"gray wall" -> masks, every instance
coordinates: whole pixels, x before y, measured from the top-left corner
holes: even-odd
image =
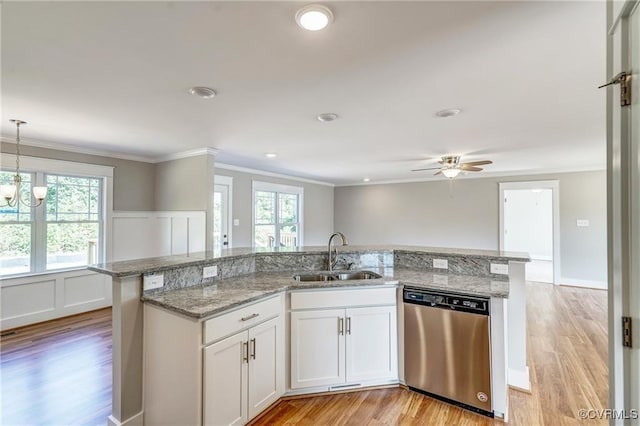
[[[561,257],[562,277],[582,280],[607,281],[606,200],[606,171],[588,172],[493,178],[462,179],[451,181],[446,181],[343,187],[336,188],[334,203],[335,229],[345,233],[352,244],[409,244],[446,247],[492,249],[499,249],[499,182],[547,180],[559,180],[560,190],[560,209]],[[590,228],[576,228],[576,219],[590,219]]]
[[[155,164],[107,157],[75,153],[64,151],[21,145],[21,155],[76,162],[108,166],[114,166],[114,181],[113,186],[114,210],[133,211],[154,211]],[[1,153],[15,154],[15,144],[2,142],[0,148]]]
[[[252,180],[302,187],[304,188],[304,224],[303,231],[304,245],[326,245],[329,235],[333,232],[334,214],[334,188],[330,186],[309,183],[230,170],[218,167],[215,174],[233,177],[233,218],[240,221],[240,226],[233,226],[232,233],[233,247],[250,247],[252,243]]]
[[[207,195],[209,188],[207,170],[207,154],[198,156],[157,163],[156,166],[155,199],[155,210],[197,210],[204,211],[207,207]]]

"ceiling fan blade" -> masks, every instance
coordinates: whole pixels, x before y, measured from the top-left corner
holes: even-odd
[[[483,169],[479,167],[475,167],[467,165],[468,164],[464,164],[458,168],[462,169],[461,170],[465,171],[478,172],[483,170]]]
[[[442,174],[442,170],[440,170],[433,175],[436,176]]]
[[[466,162],[461,165],[463,166],[467,166],[465,165],[472,166],[476,166],[492,164],[492,161],[488,160],[482,160],[480,161]]]
[[[413,172],[419,171],[436,170],[440,169],[440,167],[434,167],[430,168],[423,168],[410,170]]]

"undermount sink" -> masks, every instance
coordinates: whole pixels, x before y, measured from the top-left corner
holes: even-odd
[[[349,280],[364,280],[382,278],[382,275],[369,271],[339,271],[335,272],[318,272],[302,274],[298,274],[293,277],[296,281],[302,282],[325,281],[332,281],[336,280],[340,281]]]

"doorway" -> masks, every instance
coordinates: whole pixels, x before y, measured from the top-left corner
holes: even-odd
[[[521,252],[529,253],[531,260],[526,266],[526,280],[531,281],[558,284],[560,279],[559,222],[558,181],[532,181],[530,182],[518,182],[500,183],[500,249],[504,251]]]
[[[232,215],[232,185],[233,179],[232,177],[216,175],[214,187],[214,211],[213,218],[214,222],[213,227],[214,252],[219,253],[222,249],[227,249],[231,247],[231,229],[230,222]]]

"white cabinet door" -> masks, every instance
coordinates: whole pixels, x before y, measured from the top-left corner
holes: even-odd
[[[345,363],[344,308],[331,310],[291,312],[291,389],[307,387],[345,383]]]
[[[248,347],[247,343],[248,332],[244,331],[204,348],[204,424],[208,426],[215,426],[243,424],[248,420],[247,406],[248,354]]]
[[[277,317],[254,327],[249,330],[249,401],[248,414],[250,419],[257,415],[274,402],[284,393],[284,356],[283,327],[281,318]]]
[[[346,379],[349,384],[360,381],[380,379],[397,379],[398,375],[397,320],[395,306],[384,306],[380,307],[346,309]]]

